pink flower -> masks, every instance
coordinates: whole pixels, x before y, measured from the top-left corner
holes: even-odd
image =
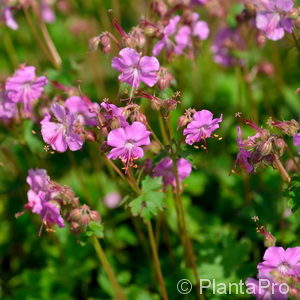
[[[44,118],[41,122],[41,129],[43,140],[53,148],[51,149],[61,152],[65,152],[68,148],[72,151],[76,151],[82,148],[83,144],[83,139],[76,131],[76,127],[77,123],[76,116],[68,111],[65,107],[54,102],[51,106],[51,111],[58,122],[50,122],[51,116],[47,112]]]
[[[175,40],[177,44],[175,50],[173,51],[177,54],[181,54],[186,47],[193,49],[193,43],[192,39],[195,37],[199,39],[200,40],[204,40],[208,38],[209,32],[209,28],[206,22],[202,21],[198,21],[199,17],[199,14],[195,13],[192,14],[193,21],[191,25],[192,26],[185,25],[181,27],[175,37]]]
[[[165,157],[156,165],[153,176],[156,177],[160,177],[160,175],[163,179],[164,186],[171,185],[173,185],[173,187],[176,187],[176,178],[174,173],[173,162],[171,158],[167,157]],[[180,182],[181,182],[190,175],[191,171],[192,171],[192,167],[191,163],[187,160],[183,158],[180,158],[177,162],[178,177],[179,181]]]
[[[157,73],[160,67],[158,60],[154,57],[146,56],[142,56],[135,50],[131,48],[124,48],[119,52],[119,56],[113,58],[111,66],[122,73],[118,77],[120,81],[130,84],[133,88],[137,88],[140,84],[142,82],[151,87],[155,85],[158,79]]]
[[[25,114],[31,115],[33,107],[33,102],[39,98],[44,90],[44,86],[48,83],[46,76],[36,77],[35,71],[35,67],[31,66],[24,67],[24,66],[15,72],[13,76],[7,79],[5,86],[5,92],[7,93],[7,97],[12,101],[16,103],[22,103],[23,105]]]
[[[300,147],[300,133],[298,133],[294,135],[293,140],[294,145]],[[298,149],[298,153],[300,154],[300,149]]]
[[[59,206],[57,202],[53,201],[53,198],[56,194],[50,185],[50,179],[45,169],[30,169],[28,175],[27,179],[27,183],[30,185],[30,189],[27,194],[28,198],[28,202],[25,206],[26,209],[36,214],[39,214],[44,224],[49,227],[56,224],[60,227],[64,227],[64,221],[60,213]]]
[[[210,137],[213,132],[220,127],[218,123],[222,122],[222,116],[221,114],[220,118],[213,119],[213,115],[210,111],[206,110],[202,110],[197,112],[193,115],[193,120],[189,123],[185,129],[184,128],[183,134],[187,136],[185,140],[187,144],[191,145],[195,143]]]
[[[52,2],[48,0],[41,0],[40,10],[42,18],[46,23],[53,23],[55,21],[56,17],[54,12],[50,4]]]
[[[107,144],[114,148],[108,153],[107,157],[114,160],[119,158],[123,161],[126,167],[133,161],[144,156],[144,152],[141,146],[150,145],[150,137],[151,132],[146,129],[145,125],[139,122],[134,122],[134,123],[123,128],[120,128],[110,131],[107,138]]]
[[[68,110],[72,114],[78,115],[78,120],[82,122],[81,123],[86,125],[89,126],[96,126],[98,123],[96,111],[99,111],[99,105],[96,103],[91,102],[88,98],[84,97],[74,96],[72,96],[65,100],[65,105]]]
[[[177,24],[178,24],[180,20],[180,16],[176,16],[170,19],[168,24],[164,29],[162,34],[162,38],[154,45],[152,53],[155,57],[156,56],[165,48],[166,48],[167,54],[170,54],[173,50],[175,46],[174,41],[173,43],[170,39],[171,36],[175,34],[177,28]]]
[[[260,274],[267,274],[273,272],[277,272],[281,274],[281,275],[298,276],[300,275],[300,247],[288,248],[285,250],[281,247],[271,247],[266,250],[263,258],[264,260],[262,263],[258,264],[258,270]]]
[[[6,26],[13,30],[17,30],[19,27],[13,16],[12,9],[12,8],[7,6],[3,8],[2,9],[0,16],[2,20],[3,19]]]
[[[121,199],[122,199],[120,194],[116,192],[112,192],[108,194],[104,197],[104,203],[107,207],[112,209],[117,207],[121,201]]]
[[[253,278],[248,278],[246,281],[247,290],[254,296],[255,296],[257,300],[287,300],[288,298],[288,291],[285,291],[284,288],[280,289],[280,284],[276,282],[271,278],[269,278],[265,276],[259,276],[258,280],[257,280]]]
[[[4,121],[5,122],[13,118],[17,115],[17,110],[16,103],[9,100],[4,92],[0,91],[0,119]]]
[[[260,4],[258,8],[258,12],[256,18],[256,24],[257,28],[261,30],[265,33],[267,38],[275,41],[283,38],[285,31],[291,33],[293,24],[291,19],[286,15],[292,9],[294,4],[293,0],[265,0],[260,2]]]

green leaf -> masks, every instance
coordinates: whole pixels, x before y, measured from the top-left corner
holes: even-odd
[[[88,230],[86,231],[86,235],[89,237],[93,235],[94,235],[98,238],[103,238],[104,236],[104,227],[101,223],[92,221],[93,222],[90,222],[88,226]]]
[[[300,175],[298,174],[294,176],[293,177],[291,182],[285,191],[285,195],[287,199],[288,204],[291,208],[293,212],[297,211],[300,207]]]
[[[164,205],[164,195],[161,191],[157,191],[162,187],[162,178],[160,177],[150,178],[152,177],[148,176],[142,181],[142,194],[136,198],[129,204],[131,211],[134,216],[140,216],[146,221],[150,220],[153,217],[157,215],[159,211],[163,211]]]

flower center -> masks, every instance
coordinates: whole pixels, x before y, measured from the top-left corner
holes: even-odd
[[[281,263],[278,267],[279,272],[283,274],[289,273],[288,272],[291,268],[291,266],[286,262],[282,262],[284,263]]]
[[[125,149],[130,150],[135,146],[134,143],[134,141],[132,140],[127,140],[124,146]]]

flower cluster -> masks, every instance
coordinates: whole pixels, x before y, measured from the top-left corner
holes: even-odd
[[[237,116],[246,124],[252,128],[255,132],[254,136],[250,136],[246,139],[242,140],[242,131],[240,127],[237,127],[237,143],[239,151],[236,160],[236,165],[239,165],[249,173],[254,172],[259,167],[270,165],[279,171],[280,173],[285,172],[280,160],[283,155],[287,147],[287,144],[283,136],[292,136],[297,147],[298,134],[297,133],[300,127],[299,123],[295,120],[287,121],[274,121],[270,120],[268,123],[272,128],[279,130],[281,134],[279,134],[258,126],[252,121],[243,119],[238,112]],[[287,174],[283,175],[286,177]]]
[[[92,211],[87,205],[80,206],[78,199],[70,188],[66,186],[62,186],[51,180],[47,173],[47,171],[43,169],[30,169],[28,173],[27,182],[31,189],[27,192],[28,201],[25,205],[25,209],[39,215],[42,220],[41,231],[43,226],[45,226],[47,231],[51,231],[54,225],[61,227],[65,227],[65,221],[69,222],[71,231],[75,233],[78,233],[84,230],[91,221],[100,221],[99,215],[96,211]]]

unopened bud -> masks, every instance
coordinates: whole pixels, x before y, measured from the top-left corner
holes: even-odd
[[[113,119],[110,124],[110,128],[112,129],[116,129],[120,127],[120,119],[117,117],[113,117]]]
[[[147,125],[147,119],[146,117],[142,112],[138,111],[136,112],[133,114],[132,114],[131,118],[132,122],[136,122],[134,121],[140,122],[146,125]]]
[[[133,48],[137,47],[139,48],[143,48],[146,42],[146,39],[144,34],[140,27],[134,27],[129,33],[127,37],[124,40],[125,44],[129,47]]]
[[[178,123],[178,128],[184,127],[185,126],[190,122],[189,118],[185,115],[183,115],[179,117],[178,121],[177,125]]]
[[[266,36],[262,33],[260,32],[257,34],[256,41],[259,47],[263,47],[265,45],[266,41]]]
[[[109,53],[111,50],[111,43],[109,34],[106,32],[105,32],[100,35],[92,38],[89,41],[89,47],[91,51],[96,51],[99,46],[104,53]]]
[[[268,62],[264,62],[260,64],[258,68],[258,72],[260,72],[260,73],[268,76],[272,76],[274,73],[274,68],[273,64],[272,64]]]
[[[160,16],[162,17],[163,16],[167,13],[168,9],[168,7],[164,1],[162,0],[153,0],[151,4],[151,6],[152,10]]]
[[[286,147],[286,143],[285,142],[282,138],[278,137],[280,138],[276,138],[274,144],[276,148],[276,150],[278,150],[280,156],[282,156]]]
[[[93,131],[85,130],[85,139],[89,141],[93,141],[92,142],[96,141],[96,135]]]
[[[168,99],[164,101],[163,102],[163,106],[166,110],[170,112],[171,111],[175,110],[177,106],[177,101],[173,99]]]
[[[272,141],[270,140],[269,140],[261,142],[258,146],[257,149],[260,153],[262,156],[266,156],[270,154],[272,150]]]
[[[154,97],[156,98],[151,99],[151,107],[154,111],[155,110],[159,111],[161,108],[163,104],[163,101],[161,99]]]
[[[170,82],[173,80],[173,76],[168,72],[166,68],[162,67],[161,66],[158,76],[157,86],[158,86],[160,90],[163,90],[169,87],[170,86]]]

